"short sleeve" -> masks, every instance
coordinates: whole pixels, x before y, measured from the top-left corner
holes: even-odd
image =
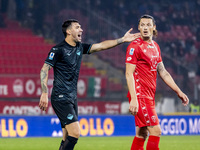
[[[92,44],[88,44],[82,43],[83,50],[83,54],[91,54],[89,52],[91,48]]]
[[[62,56],[62,49],[58,48],[52,48],[48,54],[47,59],[46,57],[45,63],[46,63],[52,66],[53,67],[56,63]]]
[[[132,43],[127,47],[126,56],[126,63],[136,64],[134,65],[136,65],[138,61],[139,57],[139,50],[137,45],[136,44],[132,44]]]
[[[162,58],[160,48],[158,45],[159,53],[159,62],[162,62]]]
[[[158,50],[159,55],[158,62],[158,63],[162,62],[161,51],[159,46],[156,42],[156,46]]]

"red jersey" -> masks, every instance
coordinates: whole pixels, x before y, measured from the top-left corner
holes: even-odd
[[[143,39],[139,38],[130,43],[130,44],[127,49],[126,58],[126,63],[128,63],[136,65],[136,68],[134,73],[135,87],[137,98],[145,98],[154,100],[156,88],[157,68],[157,64],[161,62],[162,60],[159,46],[158,45],[155,41],[153,41],[150,43],[147,42],[142,40]],[[131,98],[130,97],[130,94],[129,91],[127,97]]]

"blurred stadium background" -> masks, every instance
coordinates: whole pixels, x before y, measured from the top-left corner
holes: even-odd
[[[133,28],[137,33],[138,19],[142,14],[149,14],[155,17],[158,33],[158,37],[153,39],[160,45],[163,60],[166,68],[171,74],[179,86],[188,96],[192,104],[195,100],[200,104],[200,50],[200,0],[167,0],[142,0],[138,1],[128,0],[60,0],[44,0],[40,1],[28,0],[0,0],[0,102],[1,126],[10,120],[3,119],[4,116],[11,115],[35,115],[39,116],[48,115],[54,115],[51,104],[45,113],[40,111],[38,105],[39,99],[41,92],[39,76],[40,70],[46,58],[51,47],[64,39],[61,29],[62,22],[67,19],[73,18],[78,19],[83,29],[83,42],[88,43],[94,43],[109,39],[121,38],[128,29]],[[126,43],[107,51],[102,52],[83,57],[78,85],[79,115],[95,114],[124,115],[128,114],[128,105],[126,96],[127,92],[126,80],[124,75],[125,71],[125,54],[128,43]],[[158,114],[177,114],[182,113],[189,114],[190,110],[189,107],[183,107],[176,94],[164,84],[158,76],[157,84],[156,103],[156,107]],[[53,78],[53,72],[51,69],[49,79],[49,92],[51,91]],[[197,133],[200,134],[200,120],[197,123]],[[55,136],[61,136],[58,132]]]

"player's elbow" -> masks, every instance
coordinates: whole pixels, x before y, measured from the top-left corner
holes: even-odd
[[[127,80],[131,78],[133,75],[133,73],[126,71],[125,74],[125,76]]]

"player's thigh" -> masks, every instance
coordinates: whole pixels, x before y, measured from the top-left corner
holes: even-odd
[[[63,134],[63,140],[65,140],[67,138],[68,134],[67,130],[64,128],[62,128]]]
[[[136,126],[136,137],[137,137],[141,138],[146,139],[148,135],[148,131],[146,126],[144,127],[140,127]]]
[[[63,128],[65,128],[65,125],[69,125],[70,124],[78,121],[77,111],[75,109],[75,105],[70,103],[67,101],[52,101],[52,106],[54,110],[60,121],[62,129]]]
[[[160,136],[161,134],[161,129],[160,125],[157,125],[153,126],[148,126],[147,128],[148,130],[150,135],[156,136]]]
[[[72,136],[78,138],[80,135],[80,129],[79,122],[77,121],[72,123],[71,123],[67,125],[65,125],[65,129],[67,130],[69,136]]]

